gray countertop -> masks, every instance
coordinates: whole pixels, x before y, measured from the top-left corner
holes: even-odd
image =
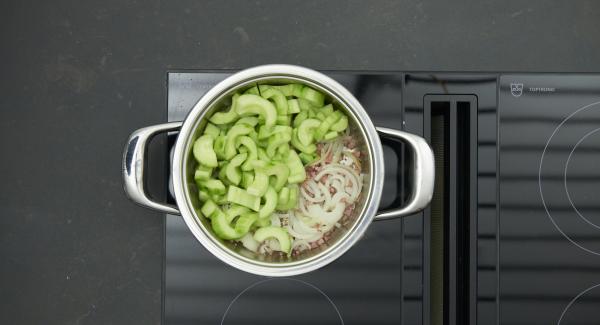
[[[478,1],[459,5],[454,2],[367,1],[160,1],[110,0],[89,2],[51,1],[3,1],[0,5],[2,24],[0,124],[2,154],[0,161],[0,252],[1,324],[160,324],[161,317],[164,215],[139,208],[125,199],[121,182],[121,157],[123,144],[132,129],[166,121],[166,72],[175,69],[237,69],[264,63],[293,63],[320,69],[434,71],[543,71],[600,72],[600,1]],[[164,178],[160,157],[153,157],[154,187],[158,188]]]

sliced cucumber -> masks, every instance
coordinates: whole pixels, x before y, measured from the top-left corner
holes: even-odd
[[[265,121],[265,125],[269,127],[274,125],[277,117],[277,111],[274,105],[270,101],[263,98],[259,96],[251,94],[245,94],[238,97],[236,111],[240,116],[257,115]]]
[[[200,137],[194,142],[193,149],[193,154],[196,160],[202,165],[209,167],[217,167],[218,163],[216,154],[213,148],[214,137],[207,134]]]
[[[231,185],[228,190],[227,195],[227,199],[229,202],[238,204],[249,208],[255,211],[260,211],[260,196],[253,195],[242,189],[238,187]]]
[[[277,193],[273,187],[269,186],[265,194],[264,199],[264,204],[260,209],[258,215],[259,213],[259,218],[263,218],[270,217],[271,215],[274,211],[278,202],[278,198]]]
[[[302,122],[298,128],[298,138],[300,142],[305,146],[307,146],[311,144],[314,138],[314,130],[321,125],[321,121],[314,119],[307,119]]]
[[[279,242],[281,250],[282,251],[288,254],[292,253],[291,252],[291,240],[290,236],[287,231],[283,228],[279,227],[267,226],[269,227],[264,227],[257,230],[254,234],[254,239],[260,242],[262,242],[269,238],[275,238]]]
[[[232,98],[232,104],[230,108],[227,112],[218,112],[213,114],[209,120],[211,122],[215,124],[225,124],[233,122],[238,118],[238,114],[236,109],[237,107],[238,100],[241,96],[238,94],[234,94]]]

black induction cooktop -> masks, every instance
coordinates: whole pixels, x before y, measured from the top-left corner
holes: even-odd
[[[266,278],[245,273],[226,265],[206,251],[195,239],[179,216],[167,215],[164,291],[164,324],[450,324],[600,324],[600,170],[600,75],[548,74],[376,73],[328,72],[359,99],[376,125],[405,130],[423,136],[430,142],[436,156],[436,189],[430,208],[406,218],[373,223],[362,240],[337,261],[315,272],[291,278]],[[168,121],[182,120],[198,99],[212,86],[230,74],[226,72],[173,72],[168,75]],[[381,208],[402,204],[407,196],[402,148],[384,143],[386,178]]]

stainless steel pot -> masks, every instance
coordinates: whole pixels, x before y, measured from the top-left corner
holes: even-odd
[[[422,210],[431,200],[434,180],[434,163],[432,151],[424,139],[413,134],[386,128],[376,128],[359,102],[350,92],[337,82],[323,74],[303,67],[288,65],[263,65],[238,72],[217,84],[202,97],[183,121],[146,127],[133,132],[128,141],[123,158],[123,171],[125,191],[132,200],[143,206],[171,214],[181,214],[190,230],[201,244],[213,254],[226,263],[243,271],[266,276],[289,276],[309,272],[324,266],[338,258],[360,239],[372,221],[405,216]],[[326,244],[297,256],[285,259],[256,255],[240,246],[217,238],[212,231],[209,222],[197,213],[200,203],[197,197],[193,177],[195,163],[191,153],[194,140],[199,136],[206,124],[207,117],[224,107],[233,93],[258,84],[293,83],[305,84],[325,93],[329,100],[349,116],[351,131],[356,135],[362,153],[368,153],[362,158],[364,177],[363,191],[354,211],[353,222],[336,230]],[[156,134],[178,130],[179,134],[175,146],[171,172],[177,206],[172,206],[150,200],[144,189],[144,158],[148,141]],[[405,143],[412,151],[412,193],[407,205],[394,210],[378,212],[385,174],[383,152],[379,136],[388,137]]]

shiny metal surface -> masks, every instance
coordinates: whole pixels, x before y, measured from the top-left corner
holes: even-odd
[[[350,248],[361,236],[370,223],[376,211],[381,193],[381,185],[383,181],[383,163],[381,159],[382,149],[374,127],[358,101],[341,85],[329,78],[315,71],[299,67],[283,65],[270,65],[243,70],[229,77],[208,91],[189,113],[182,127],[174,150],[173,167],[173,184],[176,200],[185,222],[195,236],[209,251],[229,265],[248,272],[268,276],[289,276],[309,272],[330,263]],[[370,175],[366,177],[365,186],[368,190],[363,195],[364,202],[360,216],[348,230],[331,246],[312,255],[293,258],[289,261],[265,261],[242,255],[242,251],[236,251],[224,241],[218,239],[212,232],[211,227],[197,216],[193,200],[194,196],[190,195],[188,175],[191,171],[188,162],[195,133],[201,130],[203,117],[219,109],[220,101],[228,97],[231,93],[259,82],[303,82],[323,92],[334,102],[340,103],[346,109],[351,121],[351,125],[363,132],[363,139],[371,159],[365,164]]]
[[[362,235],[373,219],[377,211],[383,187],[384,174],[382,146],[374,126],[362,106],[347,89],[334,80],[316,71],[301,67],[288,65],[265,65],[241,71],[218,83],[203,96],[188,114],[181,127],[174,151],[172,169],[173,189],[178,208],[188,226],[196,238],[213,254],[228,264],[242,270],[252,273],[269,276],[288,276],[309,272],[330,263],[349,249]],[[367,154],[367,160],[363,161],[365,177],[364,191],[357,205],[353,224],[334,232],[331,240],[321,248],[281,261],[251,253],[217,238],[206,220],[198,217],[199,203],[196,194],[190,194],[194,189],[192,178],[193,159],[190,159],[192,143],[206,124],[205,117],[222,108],[228,98],[233,92],[250,87],[258,83],[288,83],[291,82],[303,83],[325,93],[329,100],[349,116],[351,131],[357,136],[359,149]],[[419,142],[416,138],[388,131],[387,133],[406,140],[414,150],[416,177],[415,192],[411,201],[406,207],[397,211],[384,214],[382,218],[388,218],[405,215],[421,210],[431,197],[433,176],[423,176],[424,172],[433,171],[433,156],[422,149],[428,145],[423,141]],[[134,199],[141,199],[145,205],[162,208],[159,204],[151,201],[144,195],[133,195]],[[146,131],[148,138],[152,133],[151,129]]]
[[[423,138],[406,132],[380,127],[375,128],[381,136],[403,141],[411,150],[413,164],[409,169],[414,171],[412,184],[411,197],[407,203],[402,207],[397,209],[380,212],[375,215],[375,220],[384,220],[392,218],[406,216],[420,211],[426,207],[430,202],[432,197],[434,185],[435,174],[433,153],[431,148]]]
[[[171,122],[142,128],[135,131],[130,135],[125,148],[123,156],[123,164],[122,168],[125,194],[133,201],[145,207],[171,214],[179,214],[177,207],[162,203],[156,202],[149,198],[145,190],[145,182],[144,177],[146,149],[148,143],[156,134],[178,130],[182,124],[181,122]]]

